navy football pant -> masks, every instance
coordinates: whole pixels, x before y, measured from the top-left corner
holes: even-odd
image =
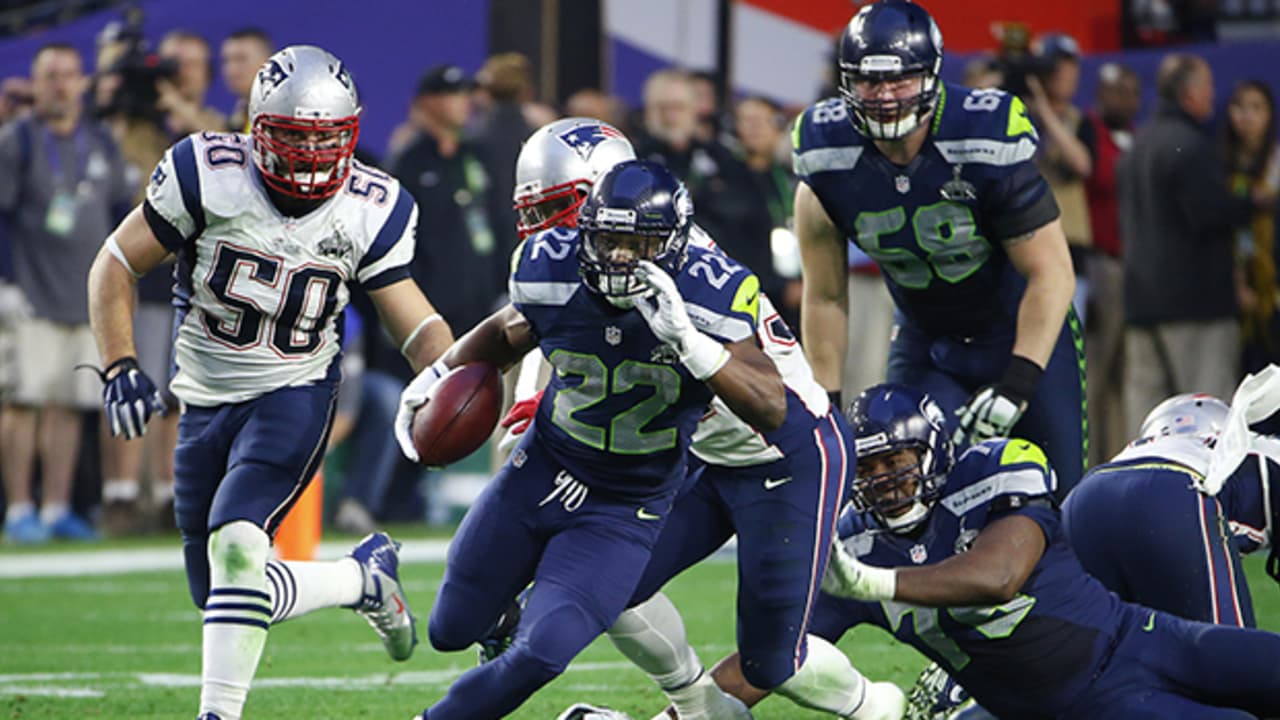
[[[1173,465],[1154,463],[1136,465],[1102,466],[1090,472],[1067,498],[1063,508],[1064,529],[1084,569],[1125,600],[1198,621],[1248,627],[1256,626],[1250,594],[1237,551],[1218,500],[1194,490],[1192,474]]]
[[[1188,719],[1227,719],[1259,717],[1280,717],[1280,635],[1257,630],[1194,622],[1136,605],[1124,606],[1127,617],[1111,659],[1098,679],[1082,695],[1082,701],[1063,717],[1083,720]]]
[[[336,390],[332,382],[306,386],[282,388],[245,402],[211,407],[188,406],[181,416],[175,456],[175,516],[182,537],[190,593],[197,607],[203,608],[209,591],[208,537],[211,532],[235,520],[248,520],[272,535],[321,464],[335,408]]]
[[[1088,458],[1088,446],[1083,337],[1078,320],[1071,309],[1052,353],[1049,362],[1024,415],[1013,428],[1012,435],[1033,441],[1044,450],[1056,474],[1058,482],[1057,497],[1062,499],[1081,478]],[[999,381],[1007,368],[1013,345],[1012,335],[967,341],[945,338],[933,339],[906,323],[899,313],[890,347],[887,381],[900,383],[928,392],[946,412],[950,430],[955,430],[956,413],[979,387]]]
[[[837,515],[841,506],[853,449],[844,415],[833,410],[828,417],[815,420],[790,436],[781,461],[750,467],[704,466],[694,488],[676,502],[630,605],[642,603],[674,576],[711,554],[736,533],[738,538],[737,640],[744,676],[754,686],[770,690],[788,680],[804,660],[807,623],[825,567]]]
[[[468,511],[450,546],[445,575],[428,623],[431,644],[439,651],[460,651],[483,637],[520,591],[534,581],[510,649],[495,660],[468,671],[453,684],[444,698],[427,710],[430,720],[499,718],[507,714],[562,671],[581,650],[614,623],[630,599],[670,510],[673,491],[643,500],[619,498],[576,481],[538,444],[531,428],[509,460]]]

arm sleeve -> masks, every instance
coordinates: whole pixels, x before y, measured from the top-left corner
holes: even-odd
[[[1027,119],[1025,105],[1015,96],[1006,96],[1007,117],[1003,121],[1006,142],[1016,139],[1020,149],[1015,161],[999,169],[998,175],[983,195],[983,213],[985,229],[991,240],[1002,241],[1028,234],[1048,223],[1059,216],[1059,210],[1051,190],[1035,164],[1034,158],[1039,145],[1039,138],[1031,122]]]
[[[143,209],[145,218],[157,239],[171,252],[175,252],[203,231],[206,225],[193,137],[187,137],[169,149],[152,172],[147,188]]]
[[[414,257],[417,239],[418,209],[413,197],[401,185],[396,202],[358,264],[356,275],[358,283],[367,290],[377,289],[409,277],[409,265]]]

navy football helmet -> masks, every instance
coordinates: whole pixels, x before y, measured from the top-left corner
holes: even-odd
[[[854,434],[858,465],[852,490],[852,502],[858,510],[870,512],[890,530],[901,533],[910,531],[924,521],[940,495],[948,473],[954,465],[953,449],[942,408],[925,393],[901,384],[887,383],[870,387],[859,395],[846,412]],[[916,450],[916,462],[911,465],[873,474],[864,474],[863,461],[874,456],[904,449]],[[907,486],[912,481],[916,482],[914,488]]]
[[[648,287],[634,274],[640,260],[649,260],[673,275],[678,273],[685,260],[693,210],[687,188],[662,165],[650,161],[630,160],[617,164],[595,183],[589,197],[582,207],[578,221],[580,236],[578,255],[579,269],[587,287],[618,307],[630,308],[635,299],[648,293]]]
[[[923,124],[935,108],[939,94],[943,44],[940,30],[929,14],[920,6],[906,0],[882,0],[862,8],[852,19],[842,34],[839,47],[839,92],[857,129],[872,139],[892,140],[904,137]],[[904,95],[910,88],[898,89],[898,83],[917,84],[915,95]]]

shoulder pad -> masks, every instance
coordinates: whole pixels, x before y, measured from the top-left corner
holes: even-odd
[[[1002,439],[983,442],[968,449],[961,457],[951,472],[944,490],[945,494],[940,503],[958,517],[982,505],[989,505],[1006,496],[1035,497],[1051,495],[1056,484],[1056,479],[1042,450],[1035,443],[1020,439]]]
[[[1027,117],[1025,106],[1019,98],[995,89],[975,90],[946,84],[946,96],[942,102],[935,120],[933,143],[948,162],[1000,166],[1009,166],[1033,160],[1038,143],[1038,135]]]
[[[792,133],[792,146],[793,168],[797,175],[803,177],[820,172],[852,169],[856,165],[862,151],[862,136],[854,128],[849,119],[846,105],[838,98],[828,98],[809,107],[796,119]]]
[[[514,303],[564,305],[582,285],[577,265],[576,253],[578,237],[576,230],[553,228],[525,239],[517,248],[512,258],[512,266],[509,287],[510,299]]]
[[[690,246],[687,260],[676,278],[677,286],[685,299],[688,314],[698,329],[726,342],[735,342],[754,336],[759,322],[759,303],[760,287],[758,277],[749,270],[721,252]]]

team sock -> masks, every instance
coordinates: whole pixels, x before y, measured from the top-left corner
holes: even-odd
[[[273,561],[267,562],[266,573],[271,599],[271,620],[273,624],[304,615],[317,609],[331,607],[352,607],[361,600],[363,593],[363,572],[358,562],[352,558],[347,557],[336,561],[320,562]]]
[[[200,713],[214,713],[223,720],[239,720],[265,644],[272,607],[265,570],[270,542],[264,530],[246,521],[235,521],[214,531],[209,540],[210,582],[211,588],[204,612]]]

